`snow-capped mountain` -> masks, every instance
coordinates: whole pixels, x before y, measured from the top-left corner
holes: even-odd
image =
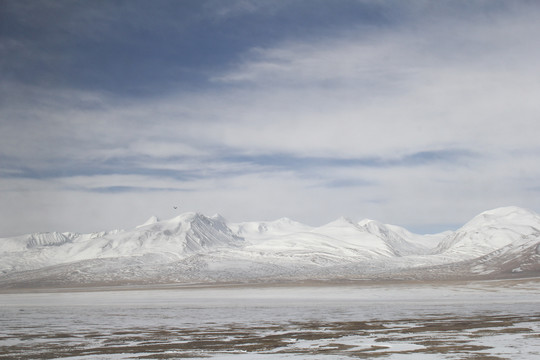
[[[61,264],[94,259],[136,257],[152,255],[153,262],[159,261],[164,262],[180,259],[195,253],[203,253],[218,248],[234,248],[242,244],[243,239],[233,234],[221,217],[207,217],[203,215],[194,213],[187,213],[165,221],[159,221],[156,217],[152,217],[146,222],[130,231],[118,230],[106,232],[87,234],[61,233],[40,233],[6,239],[0,239],[1,248],[0,253],[0,271],[7,273],[15,271],[31,270]]]
[[[540,231],[540,215],[524,209],[516,207],[503,207],[481,213],[455,232],[445,238],[437,247],[437,253],[455,254],[467,259],[476,258],[508,246],[513,247],[521,245],[526,243],[539,241]]]
[[[0,286],[60,286],[88,284],[171,283],[237,281],[271,281],[315,279],[324,280],[340,279],[437,278],[484,276],[530,276],[540,274],[540,215],[518,207],[506,207],[483,212],[456,231],[432,235],[418,235],[398,226],[385,224],[366,219],[356,222],[346,218],[341,218],[320,227],[312,227],[285,218],[268,222],[227,223],[220,215],[209,217],[196,213],[186,213],[172,219],[161,221],[154,217],[133,229],[87,234],[65,233],[39,233],[0,239]]]
[[[229,228],[235,232],[239,236],[246,237],[252,240],[262,240],[278,236],[311,231],[311,227],[294,221],[287,218],[282,218],[277,220],[269,222],[246,222],[229,224]]]
[[[540,270],[540,215],[518,207],[503,207],[481,213],[455,232],[444,239],[436,248],[437,253],[451,256],[468,261],[463,262],[471,272],[481,274],[534,272]]]

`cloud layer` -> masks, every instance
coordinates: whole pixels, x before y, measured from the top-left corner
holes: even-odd
[[[327,2],[221,1],[158,1],[150,10],[147,2],[105,3],[4,1],[5,19],[1,38],[0,145],[1,236],[34,231],[92,231],[133,226],[154,214],[162,217],[175,216],[173,205],[185,211],[220,212],[231,220],[269,219],[286,216],[314,225],[345,215],[354,218],[370,217],[423,232],[440,230],[460,224],[482,210],[503,205],[519,205],[538,211],[540,169],[538,165],[539,103],[540,49],[537,38],[540,7],[530,2],[412,2],[406,6],[384,1],[342,1],[330,7]]]

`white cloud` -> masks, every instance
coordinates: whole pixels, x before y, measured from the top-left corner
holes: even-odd
[[[456,144],[478,147],[520,146],[524,143],[534,143],[533,137],[540,127],[535,119],[540,107],[534,96],[540,89],[535,79],[540,75],[538,60],[540,56],[535,35],[538,29],[534,17],[521,15],[510,19],[488,18],[482,23],[431,24],[418,30],[405,29],[398,33],[385,33],[372,37],[363,37],[352,31],[337,37],[307,42],[287,42],[270,49],[254,49],[238,67],[215,80],[245,86],[248,90],[235,92],[230,98],[243,110],[229,109],[240,114],[250,149],[272,143],[263,136],[279,138],[274,147],[292,151],[329,151],[351,153],[378,151],[392,152],[413,144],[417,149]],[[257,129],[261,129],[263,142],[257,134]]]
[[[354,28],[322,38],[290,39],[266,48],[255,48],[243,55],[243,60],[213,78],[216,88],[189,94],[178,93],[156,99],[123,100],[98,92],[69,92],[57,89],[44,90],[12,84],[1,91],[13,94],[0,111],[2,126],[0,151],[12,167],[3,170],[1,215],[13,225],[9,232],[32,229],[89,231],[105,229],[119,223],[132,227],[154,213],[164,217],[180,196],[183,210],[221,212],[232,220],[269,219],[285,215],[316,226],[344,214],[355,218],[368,217],[404,225],[460,223],[486,208],[514,204],[537,209],[540,191],[531,191],[540,178],[537,164],[540,104],[536,98],[540,90],[540,49],[537,45],[537,12],[520,12],[516,11],[479,18],[418,20],[416,29],[407,24],[384,30]],[[457,162],[435,162],[418,166],[320,165],[301,168],[256,162],[257,156],[281,154],[297,160],[304,157],[396,159],[422,151],[467,150],[476,155]],[[100,193],[88,189],[115,187],[163,189],[165,191]],[[34,171],[34,179],[19,180],[12,175],[27,168]],[[165,170],[199,175],[191,177],[163,176]],[[252,155],[253,161],[234,161],[239,155]],[[190,190],[177,195],[166,189]],[[77,166],[83,167],[88,173],[77,172]],[[50,174],[52,168],[66,173]],[[44,212],[57,215],[41,217]]]

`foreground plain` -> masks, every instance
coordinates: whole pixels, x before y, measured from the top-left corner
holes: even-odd
[[[509,359],[535,359],[540,357],[540,279],[535,279],[470,282],[394,283],[355,283],[332,285],[299,284],[293,285],[251,286],[189,287],[81,289],[0,294],[0,359],[173,359],[196,358],[227,359]]]

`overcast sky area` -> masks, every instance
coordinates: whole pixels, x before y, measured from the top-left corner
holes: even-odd
[[[46,1],[0,0],[0,237],[42,231],[89,232],[134,227],[153,215],[166,219],[188,211],[222,215],[230,221],[273,220],[285,216],[315,227],[343,216],[356,220],[370,218],[425,233],[457,228],[482,211],[501,206],[516,205],[540,212],[540,3],[536,1],[450,1],[260,0]]]

